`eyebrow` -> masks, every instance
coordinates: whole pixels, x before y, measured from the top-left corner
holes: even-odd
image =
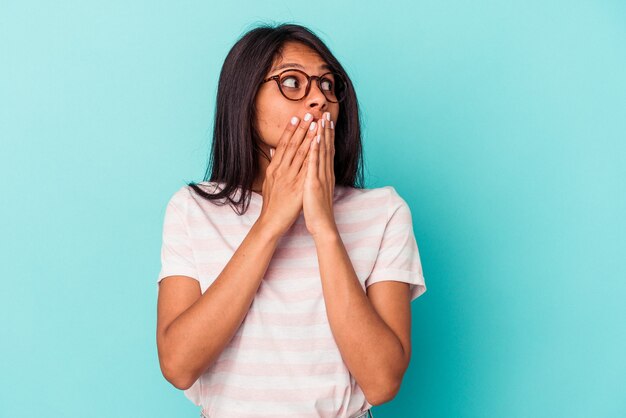
[[[272,69],[271,72],[272,72],[289,67],[293,67],[298,68],[304,70],[305,68],[301,65],[297,63],[283,63]],[[327,64],[323,64],[318,67],[319,69],[323,69],[332,70],[332,68]]]

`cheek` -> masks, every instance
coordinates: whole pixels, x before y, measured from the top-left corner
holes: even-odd
[[[274,131],[280,130],[285,127],[284,126],[282,119],[282,118],[277,115],[273,117],[272,122],[272,127]]]
[[[331,114],[331,120],[333,120],[336,125],[339,115],[339,107],[336,106],[333,110],[330,110]]]
[[[281,115],[274,112],[275,113],[267,113],[260,117],[258,121],[260,133],[264,142],[270,145],[277,146],[281,136],[284,131],[289,118],[285,119]]]
[[[291,111],[284,109],[279,110],[277,109],[270,115],[268,115],[267,125],[269,130],[271,130],[271,136],[277,143],[284,132],[292,117],[292,116],[297,115],[297,111]]]

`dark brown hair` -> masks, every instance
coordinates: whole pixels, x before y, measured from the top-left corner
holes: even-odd
[[[247,32],[236,42],[227,55],[221,70],[218,86],[213,135],[213,141],[209,164],[203,181],[225,183],[216,193],[211,194],[192,181],[188,185],[199,195],[211,201],[225,199],[233,206],[237,206],[240,215],[246,212],[250,202],[252,186],[259,172],[258,153],[265,154],[259,145],[260,136],[255,127],[256,110],[255,99],[260,85],[276,58],[280,56],[285,42],[299,42],[317,52],[326,63],[343,77],[346,83],[346,97],[341,103],[335,135],[335,147],[334,168],[336,185],[363,188],[363,164],[359,110],[356,94],[351,81],[344,69],[325,44],[308,28],[295,24],[282,24],[274,27],[268,24],[262,24]],[[239,200],[232,199],[240,187]]]

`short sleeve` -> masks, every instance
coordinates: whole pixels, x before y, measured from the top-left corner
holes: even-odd
[[[410,300],[412,301],[424,293],[426,289],[418,247],[414,234],[410,208],[406,202],[396,191],[392,186],[388,186],[390,194],[387,204],[388,216],[378,254],[371,273],[365,282],[365,287],[378,282],[387,280],[405,282],[410,284]]]
[[[176,194],[167,205],[163,225],[161,253],[161,269],[158,275],[157,286],[163,278],[174,275],[183,275],[199,280],[199,276],[198,271],[194,257],[187,223],[182,215],[182,211],[175,202]]]

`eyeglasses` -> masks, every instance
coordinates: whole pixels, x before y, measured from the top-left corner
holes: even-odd
[[[315,79],[319,88],[330,102],[337,103],[345,99],[346,95],[346,84],[342,76],[335,72],[328,72],[318,76],[310,76],[304,72],[296,69],[288,69],[278,74],[263,80],[262,84],[275,79],[280,91],[285,98],[294,101],[298,101],[307,96],[310,90],[311,80]]]

